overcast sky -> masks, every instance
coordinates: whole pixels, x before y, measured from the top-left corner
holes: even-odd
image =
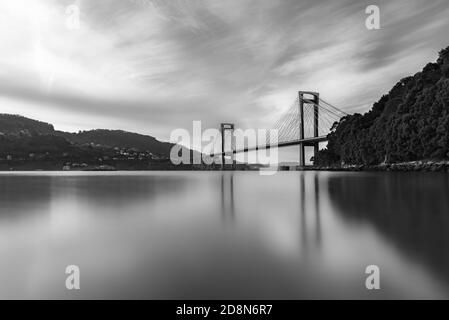
[[[295,100],[297,90],[319,91],[324,99],[349,112],[364,112],[401,78],[419,71],[427,62],[435,60],[440,49],[449,45],[449,4],[447,0],[399,0],[377,1],[343,0],[139,0],[1,0],[0,5],[0,113],[14,113],[53,123],[57,129],[73,131],[97,128],[123,129],[152,135],[167,140],[173,128],[191,128],[193,120],[202,120],[205,127],[217,127],[220,122],[229,121],[243,128],[268,126]],[[381,12],[381,30],[367,30],[365,26],[365,7],[371,4],[379,5]],[[67,7],[74,4],[80,8],[80,29],[67,28]]]

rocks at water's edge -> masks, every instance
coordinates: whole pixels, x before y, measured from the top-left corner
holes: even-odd
[[[416,161],[397,163],[385,164],[373,165],[369,166],[363,165],[353,165],[331,166],[313,166],[309,168],[312,170],[335,171],[370,171],[403,172],[449,172],[449,160],[441,161],[424,160],[420,161]]]

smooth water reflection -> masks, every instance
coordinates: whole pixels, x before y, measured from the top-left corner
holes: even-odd
[[[0,174],[0,298],[176,298],[180,299],[251,298],[297,299],[304,298],[449,298],[449,176],[445,174],[281,172],[273,176],[261,176],[255,172],[148,172],[144,173],[28,173]],[[368,291],[365,287],[365,267],[372,264],[379,265],[381,272],[381,291]],[[65,267],[72,264],[79,265],[81,272],[81,291],[65,290]]]

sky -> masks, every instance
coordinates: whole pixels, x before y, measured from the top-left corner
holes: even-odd
[[[326,100],[349,113],[366,111],[401,78],[419,72],[426,63],[436,60],[438,52],[449,45],[449,4],[447,0],[399,0],[377,1],[342,0],[69,0],[1,0],[0,6],[0,113],[18,114],[54,124],[56,129],[72,132],[97,128],[120,129],[152,135],[161,140],[169,140],[171,130],[179,128],[191,129],[193,120],[201,120],[204,128],[218,128],[220,122],[233,122],[240,128],[268,128],[293,102],[299,90],[317,91]],[[365,7],[374,4],[380,7],[381,30],[367,30]],[[73,20],[79,8],[79,25]]]

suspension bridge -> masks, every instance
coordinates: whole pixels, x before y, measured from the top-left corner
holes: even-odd
[[[222,160],[221,164],[225,164],[225,157],[231,157],[234,164],[234,154],[239,153],[274,148],[278,148],[297,145],[299,146],[299,164],[302,168],[306,165],[305,156],[305,151],[306,147],[313,147],[315,156],[319,150],[319,143],[327,141],[332,125],[348,114],[322,99],[318,92],[300,91],[296,99],[291,105],[278,119],[270,129],[274,129],[278,133],[276,137],[269,132],[264,143],[239,149],[235,149],[235,141],[231,138],[231,150],[225,151],[225,134],[230,132],[233,138],[233,132],[235,127],[233,123],[222,123],[220,127],[221,132],[222,146],[221,152],[210,156],[221,156]]]

